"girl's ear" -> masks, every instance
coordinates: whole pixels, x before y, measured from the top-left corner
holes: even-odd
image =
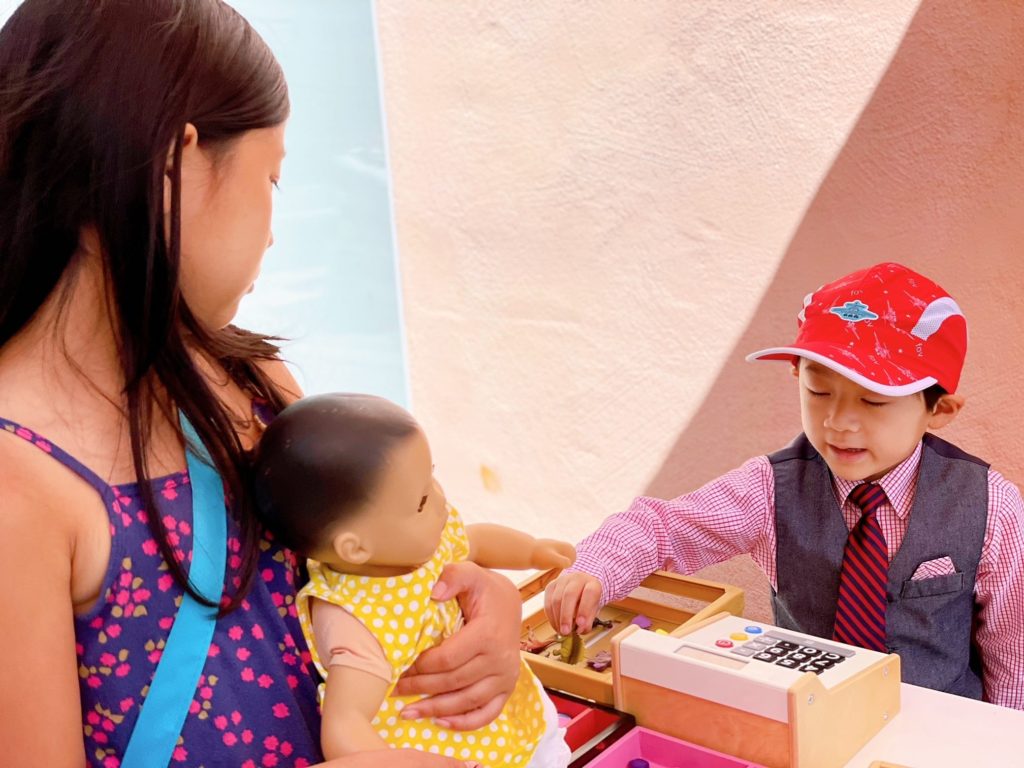
[[[964,396],[957,394],[945,394],[940,397],[930,415],[927,425],[929,429],[938,429],[947,425],[955,418],[963,407],[965,402]]]
[[[340,560],[355,565],[363,565],[369,560],[373,553],[369,543],[365,541],[354,531],[339,531],[332,540],[332,549]]]
[[[187,162],[192,160],[192,156],[198,148],[198,131],[192,123],[186,123],[182,139],[182,157],[181,161],[183,172]],[[172,142],[168,150],[165,164],[163,205],[165,217],[170,214],[171,202],[171,183],[173,167],[175,142]]]

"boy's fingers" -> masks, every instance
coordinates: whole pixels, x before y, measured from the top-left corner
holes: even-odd
[[[601,594],[601,584],[594,579],[588,579],[580,596],[579,607],[577,614],[577,628],[579,632],[588,631],[592,628],[599,607]]]

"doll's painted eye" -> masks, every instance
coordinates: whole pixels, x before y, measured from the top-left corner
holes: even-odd
[[[417,512],[418,513],[422,512],[425,505],[428,497],[427,496],[423,496],[419,505]]]

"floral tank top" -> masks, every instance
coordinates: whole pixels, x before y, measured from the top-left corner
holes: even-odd
[[[217,620],[207,659],[170,764],[171,768],[264,768],[309,766],[321,760],[316,676],[298,619],[295,602],[296,557],[266,535],[260,542],[259,564],[253,586],[239,609]],[[89,612],[74,619],[86,764],[98,768],[118,768],[184,592],[171,576],[148,527],[137,484],[111,486],[44,437],[1,417],[0,427],[35,445],[92,485],[105,502],[110,522],[111,554],[99,600]],[[187,562],[191,559],[192,498],[187,471],[152,480],[153,490],[177,560]],[[237,526],[228,514],[227,592],[233,591],[238,582],[237,570],[241,561]]]

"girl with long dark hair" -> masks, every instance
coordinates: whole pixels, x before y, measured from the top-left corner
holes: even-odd
[[[0,735],[5,765],[97,765],[311,765],[319,760],[316,686],[294,610],[296,559],[260,527],[245,480],[244,455],[261,436],[260,411],[275,411],[300,395],[270,339],[229,325],[269,246],[273,188],[281,173],[289,93],[278,64],[262,40],[240,16],[220,0],[25,0],[0,31],[0,432],[0,639],[0,655],[7,663],[0,691]],[[418,715],[440,717],[457,727],[479,727],[496,714],[515,683],[518,667],[518,597],[507,581],[469,565],[450,573],[443,589],[461,595],[468,626],[402,683],[407,691],[435,694],[418,704]],[[193,566],[208,555],[199,539],[198,465],[214,466],[228,504],[221,501],[223,579],[212,593],[195,582]],[[178,719],[158,701],[183,668],[160,666],[172,649],[198,658]],[[210,635],[198,650],[171,631],[187,610],[209,618]],[[167,759],[140,752],[153,722],[170,733]],[[393,752],[388,765],[443,767],[457,762],[418,753]],[[339,768],[376,764],[369,754],[332,762]]]

